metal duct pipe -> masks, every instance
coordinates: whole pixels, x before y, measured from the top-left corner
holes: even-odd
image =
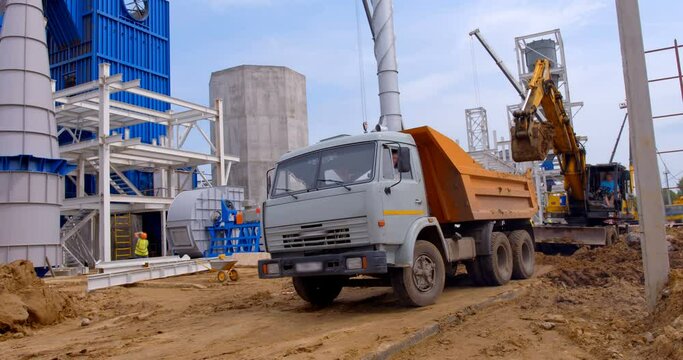
[[[5,5],[4,21],[0,38],[0,118],[0,230],[0,263],[21,259],[33,260],[35,266],[43,266],[48,258],[52,266],[61,263],[62,256],[59,234],[59,219],[64,173],[68,172],[68,166],[59,157],[58,143],[50,74],[42,0],[6,0]]]
[[[372,0],[373,11],[372,16],[372,31],[374,35],[374,52],[377,63],[379,87],[380,108],[381,112],[379,122],[377,129],[395,131],[400,131],[404,129],[401,115],[398,82],[398,70],[396,57],[395,38],[393,22],[393,5],[392,0]]]

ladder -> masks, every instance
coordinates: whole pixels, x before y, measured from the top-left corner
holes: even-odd
[[[114,260],[129,259],[132,257],[133,253],[132,249],[133,245],[132,243],[131,214],[129,213],[125,213],[121,214],[114,214],[114,220],[112,225],[114,245]]]

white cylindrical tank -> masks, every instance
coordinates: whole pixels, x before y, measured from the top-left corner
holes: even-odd
[[[59,234],[59,218],[63,184],[63,175],[68,167],[59,157],[58,143],[50,74],[42,0],[7,0],[0,39],[0,117],[0,230],[0,262],[8,262],[19,259],[30,259],[37,267],[49,262],[53,265],[61,264],[62,256]]]

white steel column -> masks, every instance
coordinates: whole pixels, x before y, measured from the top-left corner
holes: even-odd
[[[110,64],[103,63],[99,65],[99,124],[98,128],[99,148],[98,152],[99,160],[98,189],[100,197],[99,212],[99,219],[98,236],[101,248],[100,254],[101,260],[107,262],[111,261],[111,213],[110,202],[111,198],[110,189],[110,146],[107,140],[110,130],[110,115],[109,111],[110,99],[110,90],[107,81],[110,74]]]
[[[77,188],[77,192],[76,196],[79,197],[84,197],[85,195],[85,164],[86,160],[85,159],[82,155],[78,160],[78,173]]]
[[[650,98],[638,2],[637,0],[616,0],[616,4],[627,100],[631,147],[634,163],[640,226],[642,233],[641,244],[644,268],[646,299],[650,311],[654,310],[658,297],[668,280],[669,268],[668,250],[665,242],[664,211],[656,149]]]
[[[162,257],[167,256],[167,239],[166,224],[166,220],[167,210],[164,210],[160,212],[161,220],[160,222],[161,226],[161,245],[160,243],[161,251],[161,255]]]
[[[168,197],[173,198],[177,195],[177,188],[178,188],[176,179],[177,179],[176,173],[173,169],[172,167],[168,167],[167,174],[167,181],[166,181],[168,188]]]
[[[213,140],[215,143],[217,155],[219,159],[219,163],[217,167],[217,177],[213,181],[216,186],[222,186],[227,184],[224,141],[223,105],[223,100],[219,99],[215,99],[215,108],[219,114],[215,118],[215,137]]]

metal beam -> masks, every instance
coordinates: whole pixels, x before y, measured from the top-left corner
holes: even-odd
[[[160,94],[154,92],[139,88],[138,88],[128,90],[128,92],[142,96],[152,99],[157,100],[189,109],[192,109],[208,113],[208,114],[217,115],[217,111],[208,107],[196,104],[169,96]]]
[[[663,200],[661,195],[661,182],[659,174],[651,107],[638,1],[634,0],[616,0],[616,6],[626,89],[631,146],[635,171],[640,227],[643,236],[641,242],[644,269],[646,298],[649,310],[654,311],[660,293],[668,281],[669,269],[668,251],[665,239],[665,221]]]
[[[93,275],[87,276],[87,291],[91,291],[114,286],[129,284],[141,281],[163,278],[199,272],[206,271],[210,268],[208,261],[204,260],[178,260],[180,261],[169,264],[152,265],[146,268],[141,266],[140,269]]]

